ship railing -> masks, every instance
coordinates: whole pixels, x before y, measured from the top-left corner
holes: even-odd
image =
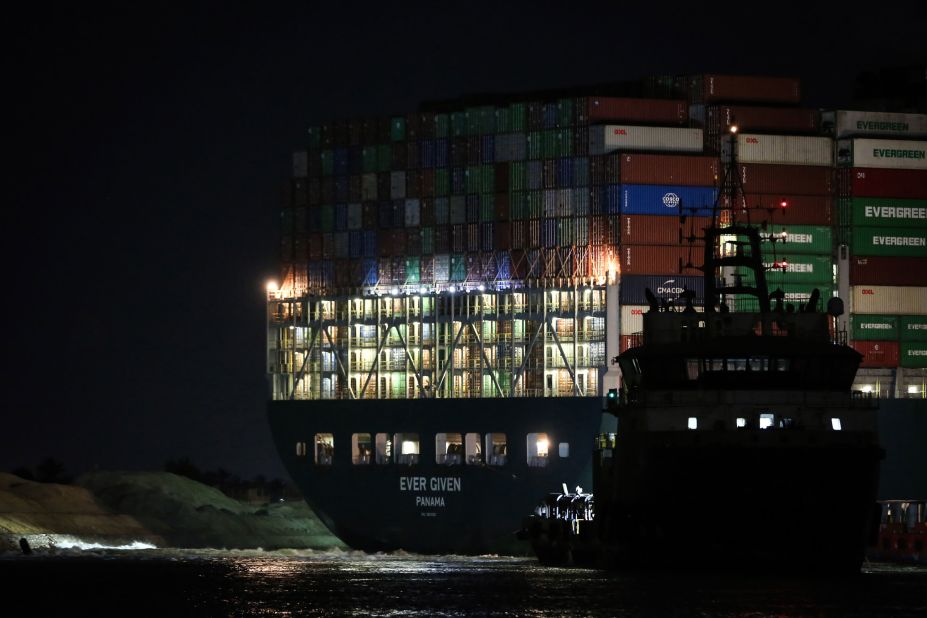
[[[437,463],[443,465],[460,465],[462,462],[462,455],[459,453],[438,453],[436,459]]]

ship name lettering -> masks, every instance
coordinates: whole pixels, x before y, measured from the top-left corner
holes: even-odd
[[[400,477],[400,491],[423,491],[427,489],[426,477],[417,476],[415,477]]]
[[[432,477],[430,480],[430,487],[431,491],[457,492],[461,492],[461,479],[457,477]]]
[[[439,507],[446,507],[444,496],[416,496],[416,506]]]

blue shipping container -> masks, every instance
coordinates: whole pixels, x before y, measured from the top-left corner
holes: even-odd
[[[614,184],[608,184],[605,189],[605,210],[606,214],[621,214],[623,205],[622,202],[622,185]]]
[[[621,214],[663,215],[678,216],[682,214],[689,216],[711,216],[713,207],[718,194],[717,189],[709,187],[675,186],[669,185],[649,185],[623,184],[621,192]]]
[[[375,258],[377,255],[377,232],[374,230],[363,231],[364,237],[364,247],[363,256],[366,258]]]
[[[558,178],[557,183],[558,187],[563,188],[568,188],[573,186],[574,173],[573,160],[568,158],[559,159],[557,173]]]
[[[435,167],[435,154],[436,152],[434,140],[426,140],[419,140],[419,154],[421,166],[424,168],[431,168]]]
[[[494,135],[486,135],[481,138],[481,162],[486,163],[492,163],[495,159]]]
[[[621,277],[620,300],[621,304],[636,305],[648,305],[645,289],[649,288],[658,299],[666,300],[668,304],[673,304],[683,309],[686,303],[678,298],[684,288],[696,292],[693,302],[695,306],[702,306],[704,298],[704,281],[702,277],[677,275],[671,276],[635,275],[635,276],[626,275]]]
[[[348,175],[348,170],[349,156],[347,148],[336,148],[334,151],[334,173],[337,175]]]
[[[448,139],[437,139],[435,142],[435,167],[448,167]]]
[[[360,231],[351,231],[349,234],[349,256],[352,258],[358,258],[363,255],[364,247],[364,234]]]
[[[379,279],[378,262],[376,259],[365,259],[362,264],[363,272],[363,285],[376,285]]]
[[[335,227],[335,231],[347,231],[348,209],[347,204],[335,204],[335,219],[334,223]]]

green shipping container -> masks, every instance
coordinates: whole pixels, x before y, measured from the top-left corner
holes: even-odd
[[[797,312],[799,308],[799,304],[807,303],[814,288],[819,289],[819,300],[817,304],[817,311],[823,312],[829,299],[833,294],[833,290],[832,286],[823,284],[814,285],[814,284],[793,285],[781,286],[785,294],[784,305],[793,304]],[[734,304],[735,310],[740,312],[749,311],[758,311],[757,303],[755,298],[743,296],[738,296]],[[772,286],[770,292],[775,290],[777,286]]]
[[[435,171],[435,196],[446,196],[449,194],[450,186],[450,177],[448,168],[437,168]]]
[[[322,174],[328,176],[334,174],[334,159],[332,150],[324,150],[320,152],[321,162]]]
[[[527,189],[527,163],[523,161],[519,161],[510,163],[510,177],[509,179],[511,191],[523,191]]]
[[[542,157],[548,159],[557,158],[560,154],[560,132],[556,130],[546,130],[541,133],[542,145]]]
[[[543,195],[543,191],[539,190],[527,192],[527,218],[541,218],[544,214]]]
[[[495,108],[491,106],[485,106],[480,108],[480,134],[491,134],[495,132]]]
[[[420,282],[420,258],[406,258],[405,263],[405,267],[406,279],[405,283],[410,284],[416,284]]]
[[[831,284],[833,280],[833,264],[830,255],[804,255],[798,254],[786,259],[786,270],[778,269],[767,270],[766,275],[767,283],[770,288],[795,284],[809,284],[822,283]],[[746,285],[753,285],[755,280],[753,271],[744,269],[742,280]],[[772,268],[774,263],[768,261],[767,267]]]
[[[558,100],[558,124],[561,128],[573,125],[574,113],[574,100],[570,98],[567,98]]]
[[[320,211],[321,231],[324,233],[331,233],[334,229],[334,206],[329,204],[320,206]]]
[[[481,166],[477,165],[466,167],[466,192],[472,194],[481,192]]]
[[[493,164],[485,164],[481,166],[481,192],[495,192],[495,168]]]
[[[760,232],[762,238],[766,240],[763,244],[764,258],[768,261],[773,261],[773,249],[777,259],[790,258],[794,255],[831,255],[833,247],[833,234],[831,228],[826,226],[790,225],[769,225],[766,230]],[[747,240],[745,236],[739,236],[738,240],[743,242]],[[773,237],[777,239],[774,244],[768,241]]]
[[[541,132],[531,132],[527,134],[527,153],[529,159],[538,159],[542,158],[543,149]]]
[[[400,116],[400,117],[391,118],[390,131],[391,140],[396,142],[405,140],[405,118]]]
[[[905,315],[900,317],[900,323],[899,328],[901,340],[911,342],[917,341],[920,342],[927,341],[927,316],[913,316]]]
[[[559,131],[559,156],[564,157],[569,157],[573,155],[573,130],[569,128],[564,128]]]
[[[483,222],[492,222],[495,218],[495,195],[492,193],[485,193],[481,195],[480,202],[480,220]]]
[[[480,134],[482,109],[480,108],[468,108],[465,112],[465,116],[467,120],[467,135],[474,136]]]
[[[900,366],[907,368],[923,368],[927,367],[927,342],[902,342],[900,346]]]
[[[463,137],[467,135],[467,127],[468,121],[466,111],[459,111],[457,112],[453,112],[450,116],[450,132],[452,137]]]
[[[388,172],[391,168],[391,148],[389,144],[382,144],[377,147],[377,171],[382,172]]]
[[[376,146],[366,146],[362,148],[362,164],[364,173],[372,173],[378,171],[378,150]]]
[[[449,277],[451,281],[464,281],[466,278],[466,266],[465,255],[456,253],[451,255],[450,260],[450,270]]]
[[[518,103],[510,106],[511,120],[511,125],[510,132],[524,132],[527,128],[527,105],[524,103]]]
[[[852,215],[851,224],[855,226],[886,227],[914,227],[927,228],[927,200],[911,200],[891,198],[884,198],[862,197],[848,200]]]
[[[450,120],[447,114],[436,114],[434,119],[435,127],[435,138],[447,138],[449,135]]]
[[[430,255],[434,253],[434,227],[421,227],[422,249],[422,253],[425,255]]]
[[[852,314],[850,318],[853,340],[881,340],[890,341],[897,340],[899,335],[899,316],[885,315],[859,314]]]
[[[497,108],[495,111],[495,131],[497,134],[502,133],[508,133],[513,131],[512,127],[511,112],[509,108]]]
[[[854,255],[861,256],[927,257],[927,227],[919,229],[900,227],[855,227],[852,233],[851,249]]]

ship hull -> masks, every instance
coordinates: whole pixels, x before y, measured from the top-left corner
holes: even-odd
[[[593,439],[602,422],[600,398],[441,399],[355,401],[274,401],[269,403],[269,420],[276,446],[293,481],[299,486],[308,504],[334,534],[354,548],[369,551],[403,550],[434,554],[526,553],[530,548],[514,537],[523,514],[534,506],[539,496],[564,483],[590,485]],[[446,432],[504,433],[507,437],[507,460],[504,466],[437,464],[435,435]],[[355,465],[352,461],[352,434],[357,433],[417,433],[421,441],[418,464]],[[313,444],[315,434],[333,434],[334,451],[331,465],[317,465],[310,446],[308,456],[297,455],[297,442]],[[550,456],[545,467],[528,466],[528,434],[545,432],[550,442]],[[561,443],[568,444],[568,456],[561,456]]]

